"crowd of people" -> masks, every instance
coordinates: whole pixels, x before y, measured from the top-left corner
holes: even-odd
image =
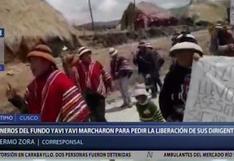
[[[122,97],[123,103],[120,108],[131,108],[135,106],[138,113],[140,121],[146,122],[150,121],[165,122],[179,122],[183,121],[184,110],[190,83],[192,66],[193,61],[197,61],[203,56],[204,52],[197,40],[191,33],[186,32],[182,32],[175,35],[172,39],[172,46],[169,53],[173,60],[168,72],[163,82],[160,80],[160,71],[165,61],[163,58],[151,44],[141,40],[138,45],[138,52],[132,55],[134,57],[132,61],[125,57],[120,55],[118,50],[114,48],[110,48],[108,52],[110,59],[110,71],[106,71],[101,63],[94,59],[92,55],[92,50],[86,47],[80,47],[78,51],[78,58],[70,54],[63,58],[63,65],[65,73],[58,69],[52,51],[49,46],[42,44],[37,45],[29,52],[27,56],[34,79],[27,87],[24,97],[20,96],[10,84],[6,94],[8,99],[14,106],[18,107],[21,113],[39,114],[43,122],[106,122],[105,114],[106,104],[106,99],[109,93],[114,90],[114,86],[118,85]],[[211,31],[210,51],[216,55],[233,56],[234,50],[234,40],[228,27],[218,24]],[[137,103],[133,104],[132,95],[129,89],[130,86],[129,81],[134,72],[133,65],[137,66],[138,70],[138,74],[144,78],[144,84],[136,84],[133,94]],[[150,99],[159,98],[159,107]]]

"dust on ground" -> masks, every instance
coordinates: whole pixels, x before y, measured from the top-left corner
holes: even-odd
[[[12,105],[8,103],[5,93],[8,83],[12,84],[19,92],[22,96],[26,87],[33,78],[29,68],[28,64],[19,63],[14,65],[10,64],[6,66],[6,71],[0,73],[0,83],[1,81],[0,90],[0,113],[14,113],[18,111]],[[107,99],[107,113],[106,113],[108,121],[138,121],[139,119],[135,107],[128,109],[121,109],[117,106],[120,106],[122,102],[120,96],[119,92],[115,91]],[[171,58],[168,56],[168,52],[171,46],[171,42],[170,37],[164,37],[160,38],[152,39],[147,40],[156,48],[158,48],[158,52],[166,59],[165,63],[161,71],[161,75],[163,76],[168,72],[169,66],[171,62]],[[94,58],[99,61],[103,64],[107,71],[109,71],[110,58],[108,54],[108,48],[96,48],[90,47],[93,51]],[[135,53],[137,48],[137,42],[133,43],[130,43],[118,46],[114,46],[119,50],[119,54],[124,56],[132,60],[133,56],[131,53]],[[197,38],[200,45],[202,46],[206,53],[208,53],[209,39],[209,35],[207,30],[204,30],[193,33]],[[137,75],[134,75],[131,81],[132,85],[138,78]],[[59,68],[62,69],[61,60],[58,58],[57,60]],[[158,100],[154,100],[157,105]],[[136,71],[136,66],[135,69]]]

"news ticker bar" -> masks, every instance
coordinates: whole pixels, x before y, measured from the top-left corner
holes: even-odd
[[[93,160],[108,160],[114,159],[115,161],[122,160],[120,161],[126,160],[141,161],[146,160],[151,161],[164,161],[162,160],[169,161],[167,160],[173,161],[173,160],[177,161],[186,159],[199,160],[197,161],[204,160],[228,160],[234,160],[234,151],[0,151],[0,158],[5,160],[8,159],[20,160],[25,159],[29,160],[30,159],[36,159],[57,160],[63,159],[70,160],[88,160],[86,159]]]
[[[144,123],[85,123],[81,124],[51,124],[29,125],[25,124],[9,125],[11,124],[0,125],[0,150],[29,150],[33,149],[44,150],[211,150],[234,150],[234,125],[222,124],[194,124],[182,123],[166,124]]]
[[[40,115],[23,114],[22,114],[0,114],[0,124],[9,123],[37,123],[35,122],[39,123],[41,120]],[[0,67],[1,69],[1,64]]]

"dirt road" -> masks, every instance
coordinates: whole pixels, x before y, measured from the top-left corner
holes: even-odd
[[[13,113],[17,112],[17,109],[11,106],[7,101],[5,96],[5,92],[7,87],[7,83],[11,83],[17,90],[18,88],[19,93],[23,94],[25,90],[26,86],[33,78],[28,65],[26,64],[20,63],[13,65],[7,65],[5,72],[0,73],[0,83],[1,81],[0,90],[0,113]],[[138,115],[135,107],[130,109],[120,110],[117,106],[121,105],[121,99],[117,97],[119,97],[119,92],[115,92],[110,96],[106,99],[111,102],[111,100],[115,100],[115,101],[107,105],[107,119],[110,121],[138,121]],[[152,39],[148,40],[154,47],[159,48],[159,53],[163,55],[166,61],[166,62],[162,69],[162,76],[164,76],[168,70],[171,61],[168,55],[168,51],[170,48],[171,43],[169,37],[161,37],[163,38]],[[94,57],[98,60],[103,63],[106,69],[109,70],[109,63],[110,59],[108,54],[108,49],[100,48],[92,48]],[[119,50],[120,55],[124,55],[130,59],[134,56],[130,53],[136,51],[137,47],[137,43],[130,43],[122,45],[118,46],[114,46]],[[209,36],[207,30],[203,30],[194,33],[201,45],[207,54],[208,48]],[[138,76],[134,76],[131,82],[134,83],[137,77]],[[61,60],[57,59],[60,69],[61,67]],[[157,103],[157,100],[154,101]]]

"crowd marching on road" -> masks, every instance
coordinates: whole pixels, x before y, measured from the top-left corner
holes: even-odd
[[[165,60],[151,44],[141,40],[138,45],[138,50],[134,55],[132,60],[120,55],[118,50],[114,48],[109,49],[108,54],[110,57],[110,71],[106,71],[101,63],[95,60],[92,55],[92,50],[87,47],[80,47],[77,52],[78,58],[73,54],[68,54],[62,58],[65,73],[58,69],[55,60],[53,52],[50,47],[44,44],[36,45],[27,55],[27,56],[34,79],[27,87],[24,97],[19,95],[16,91],[10,84],[6,93],[9,101],[21,111],[21,113],[40,114],[43,122],[106,122],[105,112],[106,106],[106,99],[115,86],[119,86],[119,90],[122,97],[123,103],[120,108],[132,108],[134,105],[139,115],[139,120],[145,122],[150,122],[154,121],[161,122],[179,122],[183,121],[185,107],[191,76],[193,61],[198,61],[205,54],[196,38],[190,32],[182,32],[173,36],[172,41],[172,46],[169,53],[173,61],[162,83],[160,72]],[[210,29],[211,34],[210,45],[210,51],[215,55],[230,56],[234,56],[234,39],[230,28],[221,24],[217,24]],[[135,105],[129,89],[130,85],[129,81],[134,72],[133,65],[138,68],[138,74],[144,78],[144,85],[137,82],[133,94],[136,101]],[[150,100],[154,99],[159,97],[159,107]]]

